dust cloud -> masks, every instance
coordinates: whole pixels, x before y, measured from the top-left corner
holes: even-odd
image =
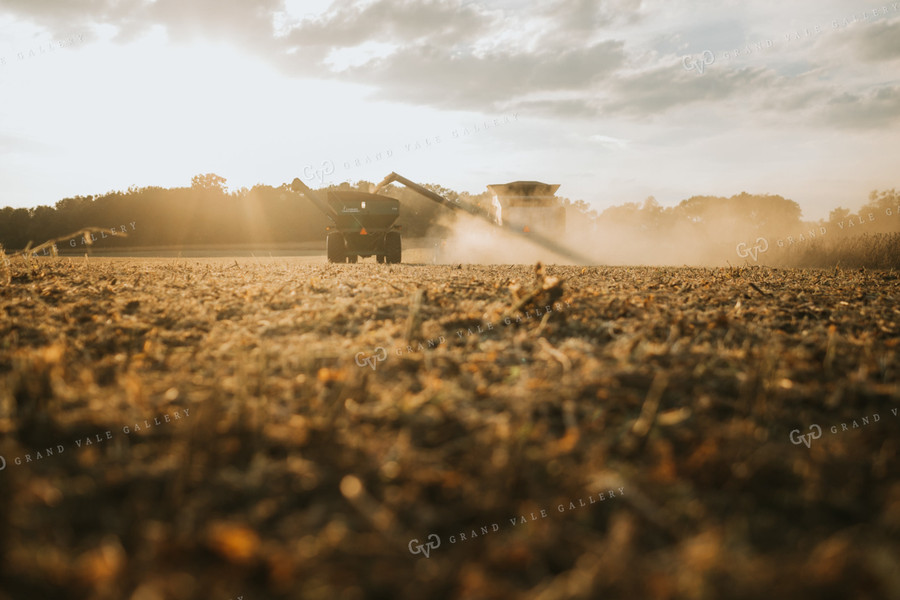
[[[651,197],[640,203],[626,203],[608,208],[598,215],[587,203],[559,198],[566,209],[566,232],[550,237],[552,243],[567,248],[571,252],[555,252],[532,234],[512,233],[488,221],[459,211],[440,214],[429,232],[430,262],[441,264],[463,263],[478,264],[586,264],[620,266],[699,266],[708,267],[741,266],[825,267],[834,266],[884,268],[900,268],[900,194],[894,189],[872,192],[867,200],[856,212],[839,207],[830,211],[828,219],[809,221],[802,219],[802,211],[796,202],[778,195],[741,193],[730,197],[694,196],[670,207],[663,207]],[[484,194],[476,199],[484,203]]]
[[[577,211],[569,209],[565,234],[552,240],[591,260],[590,264],[661,266],[669,265],[720,266],[744,262],[736,252],[737,244],[753,242],[759,235],[757,227],[730,216],[707,220],[702,227],[692,223],[673,223],[665,232],[645,221],[626,223],[620,221],[587,219]],[[515,235],[483,220],[467,215],[461,215],[454,219],[443,219],[440,224],[450,235],[442,239],[432,235],[433,262],[440,264],[462,263],[481,264],[532,264],[537,261],[549,264],[580,264],[585,261],[576,261],[543,247],[539,242],[524,235]],[[771,237],[784,234],[781,227],[770,227]]]

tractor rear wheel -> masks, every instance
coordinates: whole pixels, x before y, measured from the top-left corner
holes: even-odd
[[[334,232],[328,234],[326,238],[326,250],[328,262],[333,263],[343,263],[345,260],[345,241],[343,236],[339,233]]]
[[[401,262],[402,252],[401,237],[399,233],[391,231],[385,234],[385,258],[387,263],[397,264]]]

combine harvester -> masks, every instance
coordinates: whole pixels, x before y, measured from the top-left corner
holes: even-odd
[[[524,181],[488,186],[493,195],[493,209],[489,212],[465,203],[453,202],[426,188],[396,173],[391,173],[380,183],[371,187],[370,192],[327,191],[327,202],[296,177],[291,184],[291,189],[306,196],[333,222],[327,229],[326,245],[328,262],[357,262],[358,258],[375,255],[377,262],[400,263],[402,254],[400,227],[394,224],[399,215],[399,200],[378,194],[382,189],[395,182],[402,184],[425,197],[454,211],[461,211],[487,222],[509,233],[530,241],[554,253],[579,264],[593,264],[593,260],[577,251],[558,243],[554,238],[562,237],[565,231],[565,209],[554,195],[559,186],[529,181]]]
[[[560,185],[553,185],[535,181],[518,181],[505,184],[495,184],[486,186],[492,195],[493,220],[499,225],[506,225],[520,229],[523,233],[538,232],[557,239],[564,237],[566,228],[566,210],[555,194]]]

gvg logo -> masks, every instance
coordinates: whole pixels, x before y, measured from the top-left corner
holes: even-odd
[[[769,246],[767,239],[762,237],[758,237],[755,242],[755,245],[751,247],[742,242],[737,245],[736,250],[739,257],[745,258],[749,256],[758,262],[758,255],[767,251]]]
[[[811,441],[820,438],[822,435],[822,428],[816,424],[814,424],[809,427],[810,433],[795,436],[795,434],[799,434],[800,430],[796,429],[791,431],[789,436],[791,442],[795,445],[805,444],[809,449],[811,446]]]
[[[387,351],[382,347],[377,347],[372,355],[364,358],[365,354],[363,351],[356,354],[355,359],[356,364],[361,367],[369,366],[375,371],[377,367],[377,363],[385,360],[387,356]]]
[[[441,541],[439,536],[435,534],[430,534],[427,539],[425,544],[420,544],[417,538],[409,541],[408,548],[411,554],[415,555],[420,554],[424,554],[426,558],[430,558],[430,552],[440,547]]]
[[[709,50],[706,50],[701,53],[699,60],[694,58],[693,56],[684,56],[682,61],[684,69],[689,71],[696,70],[699,74],[703,74],[705,67],[714,63],[715,61],[715,57],[713,52]]]
[[[327,160],[322,162],[321,168],[316,168],[307,164],[303,170],[304,179],[309,180],[318,179],[321,184],[324,184],[325,177],[334,173],[335,171],[335,167],[333,161]]]

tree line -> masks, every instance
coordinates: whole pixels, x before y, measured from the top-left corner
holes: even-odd
[[[6,250],[19,250],[65,236],[88,226],[111,230],[93,236],[104,249],[242,244],[271,244],[321,241],[329,220],[313,204],[290,190],[287,184],[276,187],[261,185],[227,192],[225,179],[212,173],[194,176],[189,187],[136,187],[95,196],[65,197],[52,207],[0,208],[0,243]],[[694,196],[673,207],[662,207],[654,198],[610,207],[598,213],[582,200],[559,199],[567,208],[568,230],[583,233],[610,228],[650,239],[660,234],[672,239],[675,231],[689,237],[708,235],[727,243],[755,234],[776,238],[813,227],[826,226],[837,235],[854,233],[850,221],[868,225],[867,232],[900,232],[900,199],[894,189],[871,193],[868,202],[855,213],[838,206],[825,221],[803,222],[799,204],[777,195],[740,194],[730,197]],[[404,187],[389,186],[383,193],[401,200],[401,215],[397,222],[407,237],[420,237],[440,231],[439,222],[448,224],[454,216],[439,205]],[[479,194],[459,193],[437,185],[425,186],[452,201],[460,200],[488,210],[491,200],[489,192]],[[368,191],[370,182],[362,181],[330,186],[322,190]],[[84,247],[80,240],[64,240],[56,245],[62,251]],[[112,235],[125,228],[128,236]],[[880,217],[871,221],[870,213]]]

